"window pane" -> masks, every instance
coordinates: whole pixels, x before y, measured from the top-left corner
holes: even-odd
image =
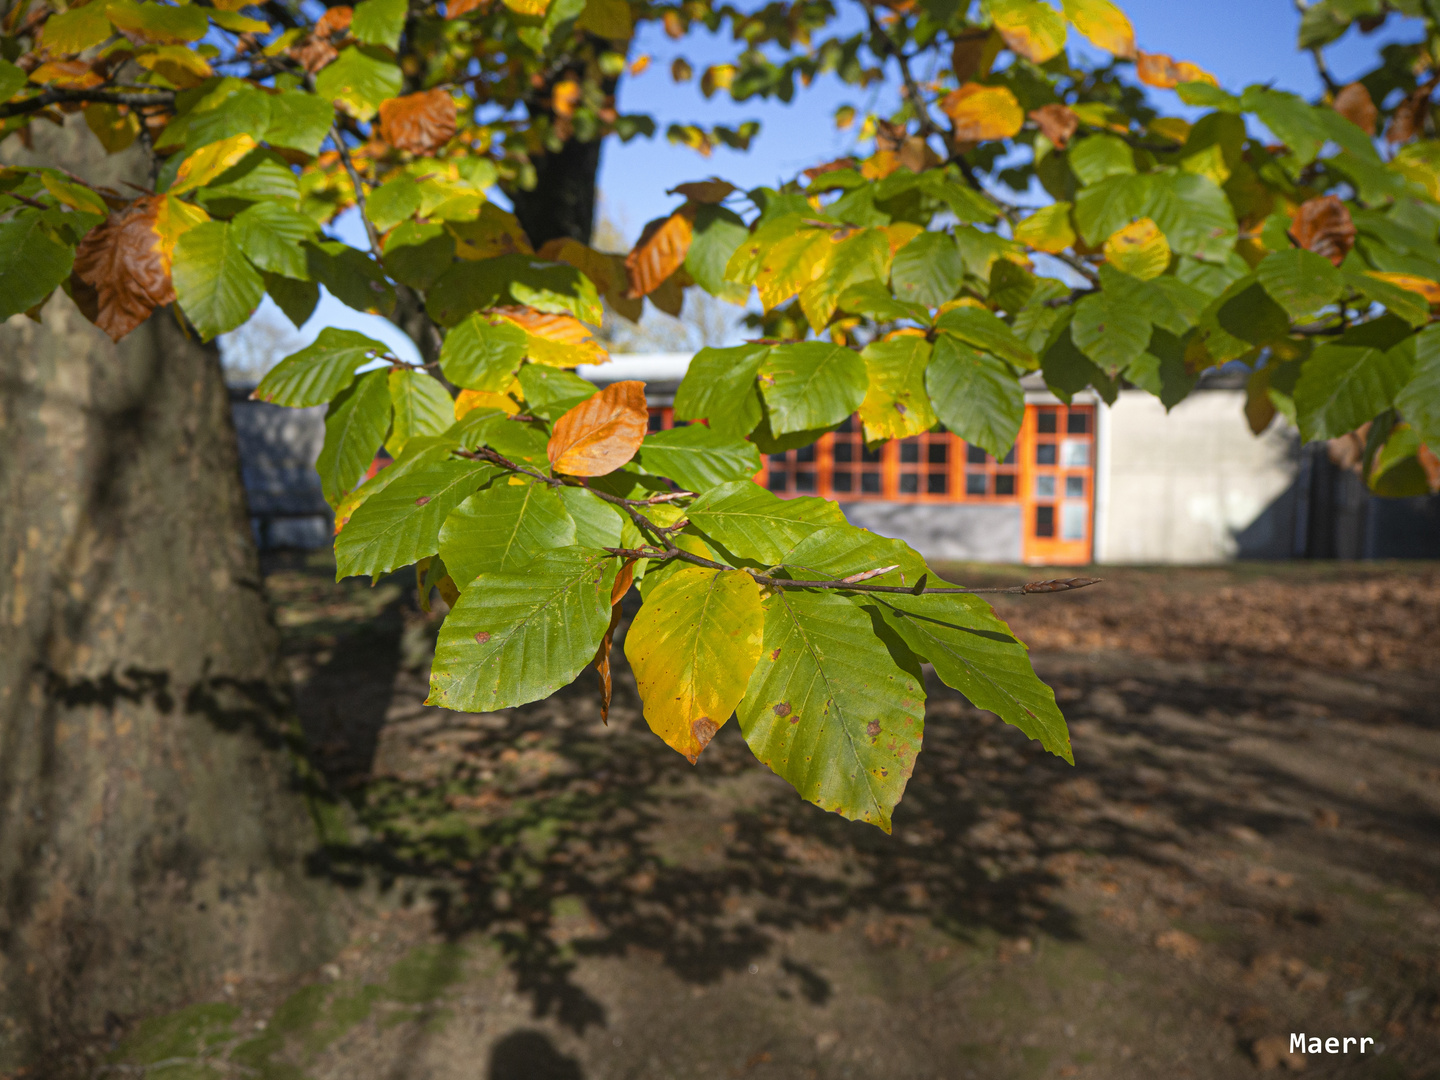
[[[986,460],[986,453],[981,447],[967,444],[966,451],[966,461],[970,464],[983,464]]]
[[[1061,444],[1061,464],[1068,467],[1084,467],[1089,465],[1090,459],[1090,445],[1088,440],[1068,439]]]
[[[1015,478],[1014,474],[1004,473],[997,473],[995,477],[994,491],[997,496],[1011,496],[1015,494]]]
[[[1037,420],[1037,430],[1041,433],[1057,433],[1057,413],[1053,410],[1042,410],[1038,413]]]
[[[878,494],[882,491],[880,473],[867,471],[861,474],[861,492],[867,494]]]
[[[920,459],[920,448],[917,442],[912,439],[906,439],[900,443],[900,461],[907,464],[918,463]]]
[[[691,421],[685,420],[673,420],[672,425],[673,428],[682,428],[690,425]]]
[[[836,431],[843,433],[850,433],[854,431],[853,417],[847,416],[838,427]]]
[[[1016,457],[1015,458],[1016,451],[1014,446],[1012,445],[1002,462],[1004,464],[1011,465],[1015,463]]]
[[[1082,476],[1071,476],[1066,478],[1065,489],[1066,496],[1072,498],[1083,498],[1085,495],[1085,478]]]
[[[1086,412],[1071,411],[1067,419],[1067,434],[1088,434],[1090,429],[1089,424],[1090,414]]]
[[[987,493],[987,478],[985,473],[967,473],[966,478],[966,495],[982,496]]]
[[[1043,475],[1035,477],[1035,496],[1039,498],[1053,498],[1056,493],[1056,478],[1052,475]]]
[[[797,471],[794,476],[795,490],[801,492],[814,492],[816,489],[816,474],[812,471]]]
[[[848,441],[841,441],[837,440],[834,444],[832,449],[834,461],[847,463],[853,461],[853,444]]]
[[[1048,538],[1054,536],[1054,507],[1049,505],[1036,506],[1035,525],[1035,536]]]
[[[948,475],[940,472],[932,472],[927,475],[926,490],[928,494],[941,495],[948,493]]]
[[[1055,443],[1045,442],[1043,443],[1038,443],[1036,447],[1036,463],[1042,465],[1054,465],[1056,462],[1056,447]]]
[[[931,464],[944,464],[948,463],[948,447],[945,442],[933,441],[929,443],[927,450],[927,461]]]
[[[861,456],[862,463],[879,463],[881,460],[881,448],[878,447],[872,450],[867,448],[862,447]]]
[[[769,455],[769,458],[772,464],[779,465],[783,465],[788,461],[787,453],[783,452]]]
[[[1062,509],[1062,529],[1061,538],[1065,540],[1084,540],[1086,533],[1087,508],[1084,503],[1065,503]]]
[[[914,494],[919,492],[919,476],[914,473],[904,473],[899,476],[898,484],[899,490],[902,494]]]
[[[832,473],[832,490],[838,493],[850,493],[853,489],[853,474],[848,470],[837,470]]]
[[[663,419],[661,413],[657,411],[650,411],[647,423],[647,430],[651,432],[656,432],[662,430],[663,426]]]
[[[787,478],[784,472],[772,471],[768,478],[768,487],[773,492],[785,492],[787,489]]]
[[[811,444],[797,449],[795,452],[795,461],[803,463],[812,463],[815,461],[816,451],[815,445]]]

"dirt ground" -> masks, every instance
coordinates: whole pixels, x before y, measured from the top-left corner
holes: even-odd
[[[212,1001],[131,1027],[110,1055],[108,1073],[171,1080],[248,1076],[269,1080],[772,1080],[1004,1080],[1008,1078],[1229,1078],[1299,1070],[1310,1076],[1440,1079],[1440,568],[1327,564],[1105,571],[1103,584],[1076,594],[998,598],[1071,720],[1077,766],[1067,766],[932,679],[923,751],[890,835],[816,810],[754,760],[731,722],[693,768],[649,733],[622,665],[609,726],[601,726],[593,672],[547,702],[491,715],[454,714],[422,705],[433,628],[403,581],[333,583],[324,559],[280,561],[268,577],[312,753],[339,796],[354,838],[316,861],[354,895],[354,939],[341,955],[298,986],[223,985]],[[1290,1054],[1290,1035],[1371,1038],[1365,1052]],[[1024,580],[1033,571],[953,566],[949,576],[972,584]]]

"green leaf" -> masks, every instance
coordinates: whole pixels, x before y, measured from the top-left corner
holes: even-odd
[[[460,261],[449,266],[436,280],[427,297],[427,309],[433,318],[443,326],[453,326],[470,313],[506,302],[506,297],[546,312],[572,314],[583,321],[599,325],[602,313],[594,284],[580,271],[565,264],[549,263],[522,254],[510,254],[477,261]]]
[[[338,58],[322,69],[315,77],[316,92],[325,100],[335,102],[361,122],[368,122],[373,118],[382,102],[399,95],[403,87],[403,77],[399,67],[381,51],[372,46],[354,45],[341,51]]]
[[[557,490],[575,524],[576,530],[574,543],[579,546],[596,548],[621,546],[623,527],[628,521],[617,508],[603,501],[594,493],[584,488],[566,486]]]
[[[1198,377],[1187,369],[1184,358],[1185,346],[1177,336],[1160,327],[1154,327],[1148,350],[1125,367],[1123,374],[1128,381],[1159,398],[1167,411],[1186,398],[1194,387]]]
[[[862,281],[880,281],[884,276],[886,266],[891,257],[888,236],[879,229],[868,229],[847,238],[834,246],[819,276],[803,288],[799,295],[800,305],[811,327],[818,333],[835,313],[839,298],[849,287]]]
[[[0,224],[0,318],[6,318],[28,310],[45,299],[55,288],[70,276],[75,250],[54,238],[39,215],[27,214]]]
[[[27,81],[26,73],[8,60],[0,59],[0,101],[7,101],[26,85]],[[55,14],[50,16],[49,22],[64,18],[63,15]]]
[[[1309,164],[1313,161],[1326,140],[1326,133],[1314,116],[1317,111],[1298,95],[1257,86],[1249,86],[1242,96],[1242,107],[1245,111],[1254,112],[1265,126],[1293,152],[1285,159],[1287,166],[1298,169]]]
[[[687,490],[699,492],[733,481],[753,478],[760,470],[761,464],[759,453],[753,444],[742,439],[696,424],[648,434],[642,443],[639,462],[647,472],[671,479]]]
[[[1094,134],[1076,142],[1069,148],[1068,157],[1070,167],[1083,185],[1092,185],[1110,176],[1131,175],[1136,172],[1133,150],[1121,139],[1111,134]]]
[[[366,203],[366,210],[376,228],[382,232],[387,232],[392,228],[419,213],[422,205],[422,191],[420,186],[412,177],[401,175],[389,180],[370,193]]]
[[[993,354],[1023,369],[1032,370],[1038,366],[1037,358],[1032,350],[1016,336],[1011,327],[989,311],[967,305],[958,307],[946,312],[935,321],[936,329],[948,332],[976,348]]]
[[[866,442],[875,442],[918,435],[938,423],[926,391],[924,377],[931,355],[931,344],[924,336],[907,334],[869,344],[861,354],[866,366],[868,383],[865,397],[858,410],[864,426]]]
[[[80,53],[109,39],[113,33],[105,2],[94,2],[78,7],[72,6],[65,11],[50,14],[41,31],[41,43],[52,55],[59,56]]]
[[[765,566],[779,565],[794,547],[819,529],[848,524],[837,505],[821,498],[804,497],[782,500],[751,481],[737,481],[707,491],[693,502],[686,515],[697,530],[712,538],[740,558],[754,560]]]
[[[1076,197],[1073,215],[1076,226],[1085,242],[1092,247],[1098,247],[1114,232],[1139,217],[1147,216],[1147,205],[1152,196],[1153,176],[1146,174],[1131,176],[1119,175],[1109,177],[1082,189]]]
[[[1420,332],[1415,341],[1415,365],[1410,379],[1395,399],[1395,404],[1403,416],[1417,431],[1421,440],[1433,449],[1440,449],[1440,325],[1433,325]]]
[[[262,270],[303,281],[308,276],[307,259],[301,244],[319,231],[314,220],[278,203],[260,202],[250,206],[231,221],[230,225],[235,241],[250,261]]]
[[[1273,252],[1264,258],[1255,269],[1255,276],[1267,293],[1294,319],[1314,314],[1339,298],[1344,286],[1342,275],[1327,259],[1310,251],[1292,248],[1288,250]]]
[[[296,150],[312,155],[318,154],[334,123],[334,109],[330,102],[314,94],[290,92],[277,95],[269,99],[269,123],[264,132],[264,141],[273,146]]]
[[[891,266],[891,286],[897,299],[936,308],[954,297],[964,279],[965,265],[955,241],[948,233],[926,231],[918,235],[897,252]]]
[[[729,282],[725,277],[725,267],[749,233],[742,219],[732,211],[716,205],[701,205],[696,208],[692,241],[685,258],[685,267],[697,284],[711,294],[734,303],[744,303],[750,288]]]
[[[259,89],[243,83],[224,81],[196,102],[190,112],[178,116],[162,133],[157,145],[163,147],[183,143],[187,151],[193,151],[210,144],[244,133],[257,140],[267,135],[272,115],[272,97]]]
[[[439,633],[427,704],[474,712],[489,712],[538,700],[569,684],[594,657],[610,620],[611,592],[619,560],[600,552],[571,547],[545,552],[518,571],[487,571],[476,577],[447,617]]]
[[[1413,337],[1407,337],[1404,324],[1393,316],[1360,326],[1342,336],[1336,343],[1318,346],[1304,363],[1293,393],[1302,440],[1306,441],[1332,438],[1346,434],[1393,405],[1411,377],[1416,361],[1416,345]]]
[[[548,432],[542,425],[511,419],[502,413],[486,413],[482,410],[476,410],[482,416],[472,424],[468,425],[469,416],[460,422],[466,449],[472,449],[479,445],[487,445],[511,461],[525,464],[548,474],[549,464],[547,452]]]
[[[867,315],[881,322],[911,320],[926,326],[931,322],[930,312],[922,305],[896,300],[884,285],[877,281],[863,281],[846,289],[839,298],[839,307],[844,311]]]
[[[276,152],[260,149],[252,152],[235,165],[209,182],[197,192],[198,201],[208,209],[220,214],[239,213],[249,204],[262,202],[279,203],[294,210],[298,206],[300,195],[298,181],[288,165]]]
[[[204,36],[209,28],[204,9],[197,7],[174,7],[158,3],[136,3],[129,0],[112,0],[106,6],[111,21],[117,28],[135,33],[147,41],[164,44],[177,44],[195,41]]]
[[[555,420],[575,405],[597,393],[600,388],[572,372],[531,363],[520,368],[518,377],[528,413],[549,420]]]
[[[396,280],[417,289],[428,290],[441,273],[455,260],[455,240],[441,223],[423,223],[405,220],[385,236],[383,259],[386,271]]]
[[[1238,226],[1234,211],[1223,190],[1208,177],[1185,172],[1170,174],[1153,174],[1150,178],[1149,194],[1145,210],[1164,234],[1174,252],[1214,263],[1224,262],[1232,252],[1238,236]]]
[[[413,473],[450,459],[453,450],[459,447],[458,440],[448,433],[440,436],[422,436],[412,439],[402,455],[367,479],[335,505],[335,527],[337,532],[343,529],[361,505],[375,495]]]
[[[901,666],[878,635],[871,615],[842,596],[785,589],[766,600],[763,651],[737,712],[742,731],[755,756],[792,784],[803,798],[849,819],[865,821],[890,832],[892,813],[913,770],[923,734],[924,692],[918,665]]]
[[[303,407],[327,403],[353,382],[355,369],[377,357],[389,354],[388,346],[353,331],[327,327],[321,331],[314,343],[284,359],[266,374],[254,392],[254,397],[277,405]]]
[[[1123,295],[1118,295],[1109,288],[1083,298],[1076,306],[1070,333],[1075,343],[1092,361],[1113,375],[1143,353],[1151,338],[1151,324],[1149,318]]]
[[[495,393],[507,391],[525,355],[527,340],[524,330],[506,319],[493,324],[482,315],[474,314],[461,321],[446,334],[439,358],[442,370],[448,379],[457,386]]]
[[[1072,309],[1063,312],[1051,330],[1051,336],[1041,355],[1041,370],[1047,386],[1062,402],[1069,404],[1074,395],[1093,385],[1098,388],[1107,383],[1106,375],[1075,345],[1071,335]]]
[[[482,570],[517,570],[548,550],[576,544],[576,525],[559,493],[548,485],[532,482],[515,484],[499,481],[469,497],[445,522],[439,533],[439,551],[456,583],[463,591]]]
[[[789,576],[796,580],[839,580],[857,573],[887,567],[896,568],[866,581],[871,584],[891,586],[912,586],[928,572],[923,558],[903,541],[880,536],[863,528],[846,524],[818,529],[798,543],[785,555],[784,566]]]
[[[757,583],[743,570],[719,571],[698,567],[685,567],[670,575],[645,596],[644,603],[625,635],[624,651],[635,676],[647,724],[664,742],[694,762],[738,705],[761,653],[764,620]]]
[[[321,478],[322,492],[327,502],[334,506],[361,482],[363,475],[372,463],[390,425],[391,407],[386,370],[367,372],[331,402],[325,421],[326,435],[316,466]]]
[[[339,241],[306,242],[305,249],[309,276],[328,290],[343,303],[358,310],[387,315],[394,308],[395,296],[381,268],[368,254]]]
[[[858,353],[841,346],[818,342],[800,342],[774,346],[760,365],[759,382],[774,434],[778,435],[837,424],[856,411],[864,399],[867,381],[865,364]]]
[[[408,10],[408,0],[364,0],[354,6],[350,32],[357,40],[365,44],[394,49],[398,48]]]
[[[390,372],[389,386],[394,414],[391,433],[385,444],[387,451],[397,458],[402,452],[409,440],[417,436],[441,434],[450,428],[454,421],[454,401],[438,380],[424,371],[412,369],[397,369]]]
[[[1014,443],[1024,412],[1024,394],[1019,382],[1004,362],[988,354],[975,351],[947,334],[936,341],[926,376],[927,388],[936,413],[946,427],[967,442],[982,447],[997,459],[1003,458]]]
[[[172,281],[179,304],[202,338],[207,341],[242,324],[258,306],[265,294],[264,280],[242,251],[228,223],[209,221],[188,230],[180,238],[175,248],[172,270]]]
[[[754,430],[761,418],[762,409],[756,379],[760,367],[770,351],[770,345],[748,344],[729,348],[704,348],[694,356],[676,393],[674,403],[675,417],[687,420],[708,420],[711,430],[743,438]]]
[[[334,541],[338,580],[351,575],[378,575],[412,563],[439,551],[441,525],[454,509],[497,472],[494,468],[469,462],[441,460],[430,463],[396,480],[361,504]]]
[[[975,707],[992,712],[1039,743],[1048,751],[1074,764],[1068,729],[1050,688],[1035,675],[1026,648],[983,600],[969,596],[927,594],[913,597],[888,594],[876,598],[878,611],[915,654],[932,664],[941,680],[966,696]]]
[[[291,279],[280,275],[264,273],[266,290],[277,305],[298,329],[309,320],[319,302],[319,286],[312,281]]]
[[[1258,345],[1265,345],[1287,337],[1290,327],[1288,315],[1256,280],[1246,278],[1231,285],[1223,295],[1206,310],[1213,310],[1213,322],[1223,331],[1242,342]],[[1218,362],[1222,358],[1212,350],[1212,355]]]
[[[1423,326],[1430,320],[1429,305],[1426,299],[1417,293],[1358,270],[1343,266],[1340,271],[1345,283],[1370,301],[1384,306],[1392,315],[1397,316],[1416,328]]]

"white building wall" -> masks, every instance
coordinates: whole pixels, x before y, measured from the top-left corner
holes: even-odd
[[[1260,438],[1251,434],[1244,413],[1244,390],[1201,390],[1167,413],[1159,400],[1145,391],[1123,391],[1101,420],[1097,486],[1096,562],[1119,563],[1211,563],[1235,558],[1238,554],[1287,555],[1291,532],[1287,496],[1297,471],[1297,441],[1294,429],[1278,419]],[[1239,534],[1246,533],[1243,553]]]

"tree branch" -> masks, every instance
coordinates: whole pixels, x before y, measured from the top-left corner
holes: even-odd
[[[151,105],[173,105],[175,92],[161,89],[148,93],[122,92],[94,89],[50,88],[35,97],[16,102],[0,104],[0,119],[29,114],[54,104],[71,103],[95,103],[122,104],[133,107],[141,107]]]

